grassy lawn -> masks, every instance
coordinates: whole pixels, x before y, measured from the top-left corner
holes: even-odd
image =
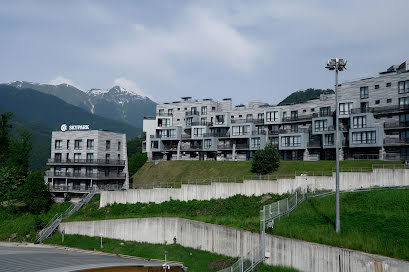
[[[289,195],[279,195],[269,194],[270,199],[262,202],[262,196],[253,196],[249,197],[241,195],[236,195],[226,199],[214,199],[207,201],[192,200],[187,202],[183,201],[173,200],[157,204],[153,203],[119,204],[113,204],[99,209],[99,196],[95,196],[87,205],[72,215],[67,221],[73,221],[96,220],[143,217],[178,217],[216,224],[229,226],[254,231],[259,231],[260,227],[259,220],[259,212],[263,206],[287,197]]]
[[[168,250],[168,260],[172,261],[183,262],[186,267],[188,267],[188,271],[216,271],[229,266],[234,263],[237,259],[209,252],[181,246],[177,244],[172,244],[168,245],[143,243],[130,241],[125,241],[113,239],[103,238],[104,249],[100,248],[100,237],[93,237],[77,235],[65,235],[63,245],[62,242],[62,238],[60,233],[56,233],[55,235],[46,239],[44,243],[55,244],[91,250],[97,250],[105,252],[141,257],[152,259],[164,259],[164,251]],[[295,270],[278,267],[273,267],[265,265],[261,265],[259,272],[268,271],[286,272],[295,271]]]
[[[391,189],[375,191],[354,193],[342,193],[340,202],[341,204],[341,233],[337,234],[334,230],[335,210],[335,196],[326,197],[311,199],[303,203],[292,213],[287,217],[283,217],[280,221],[276,221],[272,233],[278,235],[300,239],[314,242],[363,251],[402,259],[409,260],[409,190],[398,190]]]
[[[133,175],[133,184],[138,187],[146,186],[154,183],[165,182],[169,182],[179,184],[183,182],[201,181],[205,179],[214,179],[220,177],[230,177],[228,181],[232,182],[237,178],[241,181],[244,176],[256,176],[251,171],[251,161],[162,161],[155,165],[155,162],[148,162]],[[296,172],[314,171],[321,172],[331,172],[335,165],[335,161],[281,161],[279,169],[271,173],[271,175],[281,175],[285,176],[292,175]],[[401,164],[401,162],[385,161],[348,161],[340,161],[340,166],[344,168],[358,167],[371,168],[373,164]],[[225,179],[221,181],[227,181]]]
[[[19,211],[18,208],[8,208],[0,207],[0,240],[8,240],[11,236],[15,234],[17,236],[11,241],[23,241],[34,242],[37,232],[42,229],[55,214],[60,213],[64,211],[69,207],[70,203],[62,203],[60,204],[53,204],[48,212],[43,214],[35,215],[28,213]]]

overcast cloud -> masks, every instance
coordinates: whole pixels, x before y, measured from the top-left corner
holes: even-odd
[[[335,57],[348,58],[348,70],[341,73],[340,80],[344,81],[377,73],[394,64],[399,64],[408,58],[409,38],[406,27],[406,21],[409,2],[404,0],[378,1],[374,0],[346,1],[165,1],[1,1],[0,6],[0,31],[1,35],[0,52],[0,82],[20,80],[57,84],[64,83],[72,84],[84,90],[92,88],[108,88],[117,84],[153,98],[159,102],[177,101],[182,96],[219,99],[231,96],[236,104],[256,100],[277,103],[293,91],[309,88],[333,88],[333,75],[324,69],[326,60]]]

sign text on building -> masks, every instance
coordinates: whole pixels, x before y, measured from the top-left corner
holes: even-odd
[[[89,125],[69,125],[68,128],[66,124],[62,124],[61,127],[61,131],[67,131],[67,129],[71,131],[80,130],[89,130]]]

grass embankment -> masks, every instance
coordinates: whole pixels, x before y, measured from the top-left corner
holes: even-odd
[[[342,193],[340,201],[341,205],[341,233],[337,234],[334,230],[335,210],[335,196],[311,199],[303,203],[288,217],[283,217],[280,221],[276,221],[272,233],[278,235],[346,248],[353,249],[403,259],[409,260],[409,190],[390,189],[376,191],[353,193]]]
[[[133,184],[136,186],[146,186],[154,183],[163,182],[169,182],[178,184],[189,181],[199,181],[201,180],[222,177],[231,177],[243,178],[243,176],[256,176],[251,171],[251,161],[161,161],[155,165],[155,162],[148,162],[133,175]],[[331,172],[335,165],[335,161],[280,161],[280,167],[270,175],[284,175],[282,176],[292,175],[296,172],[314,171],[319,172]],[[358,167],[367,168],[371,168],[373,164],[402,164],[398,161],[340,161],[340,167],[345,168],[353,168]],[[234,181],[233,178],[228,181]]]
[[[229,266],[234,263],[237,259],[217,254],[186,247],[183,247],[177,244],[164,245],[162,244],[153,244],[119,240],[106,238],[103,238],[104,249],[100,248],[100,237],[93,237],[77,235],[65,235],[63,244],[60,232],[45,240],[45,243],[62,245],[91,250],[97,250],[110,253],[141,257],[151,259],[164,259],[164,250],[168,251],[168,260],[172,261],[183,262],[185,266],[187,266],[189,271],[216,271]],[[258,271],[262,272],[266,271],[285,272],[297,271],[296,270],[284,268],[262,265]]]
[[[177,200],[167,201],[159,204],[151,203],[121,204],[113,204],[99,209],[99,196],[95,196],[87,205],[72,215],[68,221],[81,221],[111,219],[145,217],[178,217],[216,224],[229,226],[254,231],[259,231],[260,227],[259,218],[259,212],[263,206],[287,197],[289,195],[278,195],[270,194],[264,197],[264,201],[262,201],[263,196],[253,196],[249,197],[241,195],[236,195],[226,199],[214,199],[206,201],[191,200],[186,202]]]
[[[34,241],[38,231],[42,229],[52,218],[56,213],[61,213],[67,209],[72,203],[62,203],[60,204],[53,204],[48,212],[37,215],[32,214],[25,212],[21,212],[18,207],[0,207],[0,240],[8,240],[13,237],[12,241],[25,241],[32,242]]]

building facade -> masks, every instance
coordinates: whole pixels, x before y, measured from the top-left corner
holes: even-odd
[[[143,143],[143,152],[147,152],[149,160],[251,160],[256,151],[263,148],[270,141],[277,144],[282,160],[318,160],[335,159],[335,94],[322,94],[320,98],[297,104],[278,106],[273,106],[259,102],[250,102],[248,106],[240,105],[233,107],[231,98],[227,98],[220,102],[210,99],[194,100],[190,97],[183,97],[181,101],[157,105],[156,117],[145,117],[142,130],[146,133],[146,139]],[[340,128],[338,137],[341,149],[340,159],[383,159],[396,160],[409,158],[409,60],[399,65],[395,65],[376,76],[340,84],[338,90],[338,100]]]
[[[99,130],[93,130],[77,131],[53,131],[51,143],[51,157],[46,164],[51,167],[45,174],[45,180],[51,190],[57,197],[67,192],[80,194],[91,191],[106,190],[117,190],[123,188],[129,188],[128,164],[127,155],[126,135],[117,133]]]

